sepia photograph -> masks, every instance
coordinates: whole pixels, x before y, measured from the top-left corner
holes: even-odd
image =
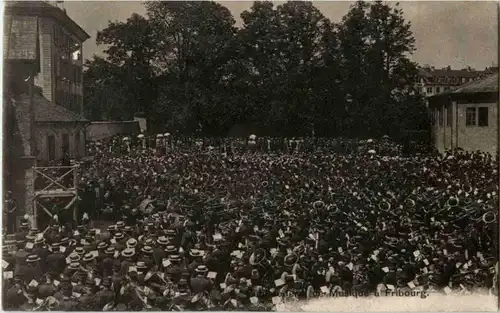
[[[499,125],[498,20],[500,11],[498,2],[432,1],[101,1],[7,1],[2,2],[3,45],[2,254],[1,310],[12,311],[322,311],[327,312],[498,311],[499,205]]]

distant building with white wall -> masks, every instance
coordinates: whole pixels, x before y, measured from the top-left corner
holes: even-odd
[[[467,151],[474,151],[478,150],[491,153],[493,156],[498,152],[498,123],[499,77],[498,72],[463,85],[454,90],[438,94],[428,98],[429,104],[429,108],[432,113],[433,132],[436,148],[442,152],[449,149],[461,148]]]

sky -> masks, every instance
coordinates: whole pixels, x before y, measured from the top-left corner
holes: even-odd
[[[435,1],[403,1],[400,5],[404,12],[405,18],[411,22],[417,50],[411,58],[422,65],[428,64],[439,68],[449,66],[459,69],[469,66],[478,70],[498,63],[498,6],[496,2]],[[91,58],[94,53],[102,54],[103,47],[95,45],[96,32],[107,27],[108,21],[124,21],[134,12],[144,15],[145,9],[141,2],[131,1],[67,1],[63,4],[69,16],[92,36],[84,45],[83,52],[84,58]],[[313,1],[314,5],[328,18],[333,22],[339,22],[347,12],[352,2],[342,1],[337,2],[329,1]],[[240,14],[252,5],[252,1],[218,1],[231,10],[238,26],[241,24]]]

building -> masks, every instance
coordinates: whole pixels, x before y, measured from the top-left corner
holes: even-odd
[[[83,111],[82,68],[83,68],[81,44],[90,37],[62,9],[47,2],[39,1],[7,1],[4,6],[3,96],[4,126],[4,188],[11,191],[19,209],[17,213],[20,217],[25,213],[34,215],[35,191],[35,166],[54,160],[59,161],[65,152],[72,158],[85,155],[85,126],[89,123],[81,115]]]
[[[421,94],[427,96],[431,96],[454,89],[463,84],[476,80],[494,73],[498,72],[498,67],[493,67],[487,68],[483,71],[479,71],[474,69],[469,68],[458,70],[454,70],[449,66],[445,68],[439,69],[426,65],[426,66],[419,68],[419,81],[417,87]]]
[[[33,98],[35,110],[35,119],[36,123],[34,155],[39,162],[57,161],[61,159],[64,154],[68,154],[71,158],[78,158],[85,155],[85,127],[89,122],[83,118],[83,68],[82,45],[90,36],[59,7],[46,1],[9,1],[5,4],[4,27],[4,58],[11,60],[18,59],[29,50],[37,60],[37,69],[34,78]],[[10,66],[6,68],[4,75],[10,81],[22,79],[16,76],[19,72],[19,64],[14,64],[10,61]]]
[[[435,95],[429,98],[429,108],[432,112],[433,132],[436,148],[441,152],[450,149],[461,148],[467,151],[475,151],[479,150],[496,155],[498,148],[498,108],[499,78],[498,73],[496,73],[468,83],[461,86],[454,90]]]

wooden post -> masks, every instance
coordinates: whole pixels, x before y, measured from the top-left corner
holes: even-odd
[[[78,165],[74,165],[73,168],[73,183],[75,190],[76,194],[75,197],[77,198],[74,204],[73,209],[73,219],[76,221],[78,221],[78,170],[79,166]]]

